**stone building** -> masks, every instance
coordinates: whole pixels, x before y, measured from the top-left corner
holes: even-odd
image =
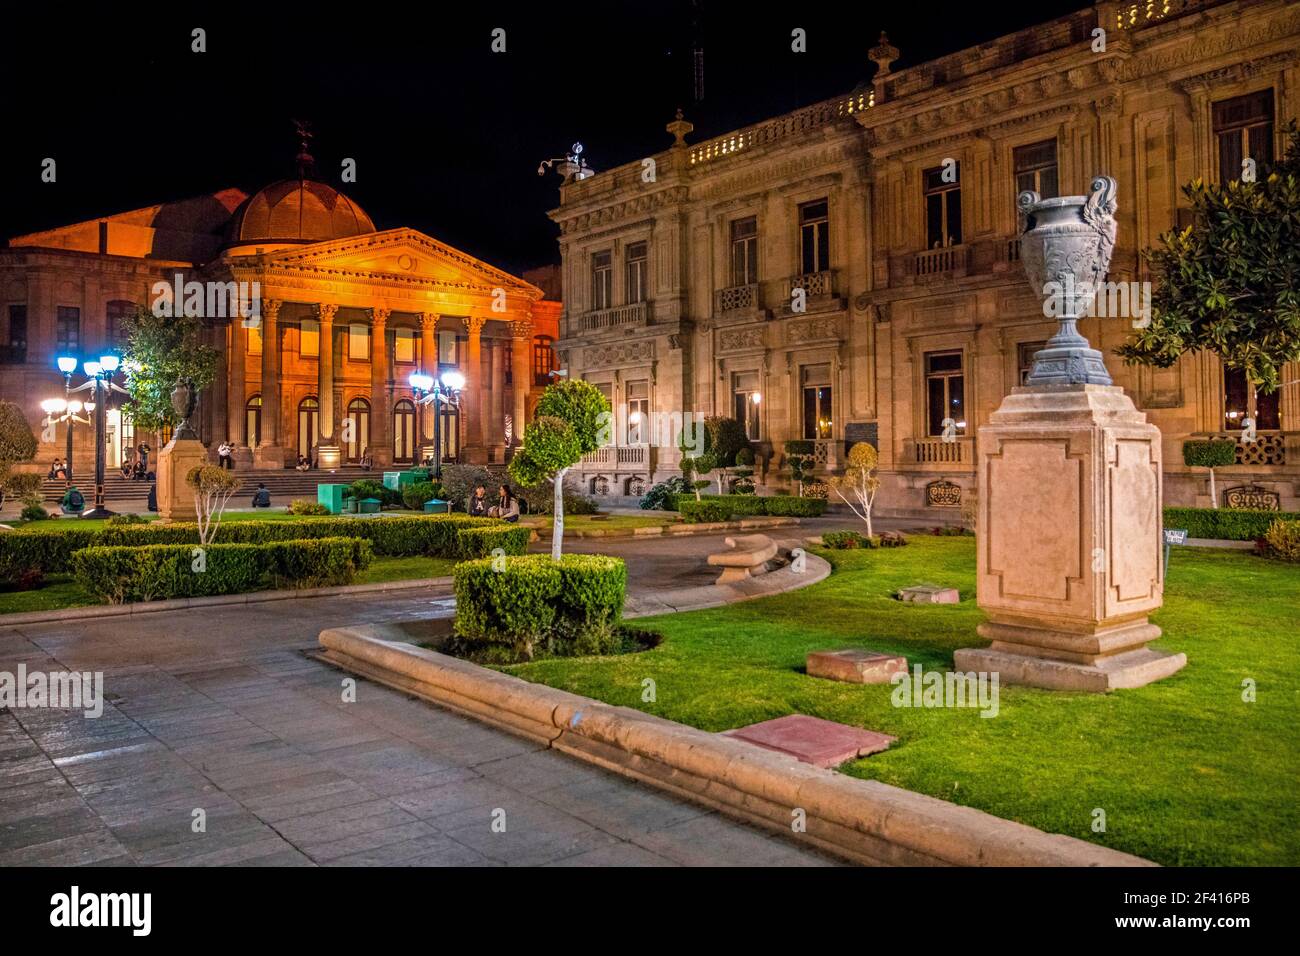
[[[122,319],[138,306],[158,303],[156,284],[201,283],[209,339],[220,355],[216,381],[201,396],[194,425],[211,449],[226,439],[236,444],[237,467],[283,469],[304,454],[324,467],[358,461],[368,448],[377,468],[433,454],[433,413],[415,404],[408,375],[458,370],[467,380],[459,408],[443,408],[444,459],[501,463],[553,368],[551,343],[557,336],[559,301],[543,301],[543,290],[410,228],[378,230],[364,211],[344,194],[310,177],[310,157],[303,150],[298,175],[248,195],[236,189],[105,217],[12,239],[0,253],[0,398],[20,402],[40,436],[41,400],[63,395],[56,357],[92,358],[123,346]],[[109,410],[105,451],[109,467],[117,466],[143,440],[157,450],[168,435],[139,436],[124,412]],[[74,466],[83,475],[93,467],[94,451],[89,429],[77,425]],[[59,426],[53,442],[42,443],[37,459],[42,465],[64,452],[65,426]]]
[[[958,507],[974,486],[974,435],[1004,395],[1026,377],[1034,352],[1056,329],[1020,267],[1015,198],[1025,188],[1046,196],[1087,193],[1092,175],[1107,172],[1119,181],[1119,240],[1109,279],[1118,284],[1148,279],[1138,252],[1187,217],[1180,185],[1197,178],[1239,178],[1243,159],[1267,162],[1282,148],[1281,126],[1300,112],[1300,3],[1171,1],[1150,3],[1101,2],[1065,17],[909,69],[891,69],[900,52],[884,39],[871,52],[873,79],[844,95],[700,143],[687,142],[693,127],[678,114],[669,149],[611,170],[566,179],[552,217],[560,226],[565,297],[558,350],[563,368],[600,386],[619,412],[615,443],[584,460],[580,477],[591,494],[627,495],[678,471],[673,439],[655,448],[644,423],[690,412],[734,416],[747,423],[768,488],[789,484],[782,446],[790,439],[812,440],[820,471],[834,471],[851,443],[869,440],[881,451],[881,512],[921,517]],[[1282,390],[1264,396],[1209,354],[1187,355],[1170,370],[1126,367],[1111,353],[1110,372],[1163,432],[1167,504],[1209,505],[1207,476],[1182,464],[1181,444],[1191,436],[1240,436],[1242,418],[1253,416],[1259,440],[1238,444],[1238,464],[1219,475],[1220,502],[1300,508],[1300,367],[1287,368]],[[1085,336],[1109,354],[1140,320],[1140,285],[1132,301],[1081,323]]]

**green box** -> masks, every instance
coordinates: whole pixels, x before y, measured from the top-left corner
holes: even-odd
[[[423,507],[424,513],[450,513],[450,502],[436,498],[425,502]]]
[[[350,486],[343,484],[322,483],[317,486],[318,495],[317,499],[318,503],[325,505],[333,515],[342,514],[344,507],[344,492]]]
[[[393,490],[399,490],[400,485],[399,483],[402,472],[394,471],[383,472],[382,481],[383,487]]]
[[[399,491],[402,487],[419,482],[428,480],[428,469],[409,469],[408,470],[383,472],[382,486],[389,489]]]
[[[370,498],[362,499],[360,503],[359,513],[364,514],[374,514],[381,512],[381,503],[378,499]]]

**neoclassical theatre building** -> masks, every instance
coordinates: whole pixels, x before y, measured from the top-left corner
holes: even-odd
[[[234,188],[10,239],[0,258],[0,397],[21,403],[40,436],[41,400],[64,394],[55,359],[62,354],[89,359],[123,347],[122,316],[157,301],[154,284],[195,281],[256,296],[257,316],[241,317],[233,303],[205,313],[210,342],[220,354],[216,380],[201,396],[193,424],[212,451],[225,439],[236,444],[237,467],[279,469],[305,455],[325,467],[359,461],[368,450],[377,467],[420,460],[434,452],[434,413],[418,406],[407,379],[416,369],[435,375],[454,369],[466,378],[459,407],[443,406],[441,435],[445,460],[501,463],[550,375],[560,304],[544,298],[544,290],[408,227],[378,230],[359,205],[333,187],[312,179],[305,148],[297,176],[248,195]],[[106,453],[109,467],[118,465],[143,440],[157,450],[168,435],[139,435],[123,412],[109,410]],[[88,475],[95,455],[89,429],[77,425],[73,469]],[[63,424],[37,454],[42,465],[63,454],[65,435]],[[537,282],[554,279],[543,270]]]
[[[769,487],[787,482],[782,446],[789,439],[812,439],[821,471],[834,471],[852,442],[869,441],[879,448],[884,482],[878,505],[886,513],[927,516],[958,507],[974,486],[976,429],[1029,371],[1033,354],[1055,330],[1020,268],[1015,198],[1025,188],[1047,196],[1087,193],[1092,175],[1110,173],[1119,183],[1119,238],[1110,279],[1141,282],[1147,277],[1138,252],[1187,217],[1180,186],[1198,177],[1223,180],[1239,176],[1245,156],[1266,163],[1282,148],[1281,125],[1300,111],[1300,4],[1282,0],[1100,2],[1062,18],[909,69],[891,69],[900,52],[883,39],[871,52],[872,80],[836,98],[704,141],[691,142],[691,124],[677,116],[669,148],[618,168],[567,177],[552,217],[561,229],[564,305],[558,349],[561,367],[598,385],[622,413],[616,443],[584,460],[581,477],[590,494],[628,495],[677,471],[677,452],[646,442],[644,413],[680,410],[740,417],[747,425]],[[1191,436],[1239,435],[1246,414],[1257,422],[1258,442],[1238,445],[1238,464],[1219,475],[1220,504],[1300,508],[1300,367],[1287,368],[1283,390],[1264,396],[1209,354],[1187,355],[1170,370],[1126,367],[1111,353],[1110,371],[1163,433],[1167,503],[1209,505],[1207,476],[1182,465],[1181,444]],[[1090,342],[1109,353],[1133,330],[1131,316],[1083,321]]]

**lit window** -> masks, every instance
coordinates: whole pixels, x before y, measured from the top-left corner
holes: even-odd
[[[394,346],[395,350],[395,361],[399,363],[415,363],[415,348],[416,338],[414,330],[405,328],[397,328],[395,332]]]
[[[647,297],[647,243],[643,241],[631,244],[627,247],[626,260],[626,302],[630,304],[644,302]]]
[[[438,357],[439,366],[459,366],[458,341],[457,333],[453,330],[440,329],[437,333]]]
[[[751,441],[758,440],[760,436],[759,416],[761,400],[759,385],[760,378],[759,373],[755,372],[737,373],[733,375],[733,401],[734,417],[744,425],[747,436]]]
[[[626,440],[627,444],[638,444],[646,442],[649,431],[649,382],[642,380],[627,383],[627,425]]]
[[[944,420],[952,419],[955,434],[965,435],[967,425],[965,417],[963,358],[962,351],[953,351],[926,353],[925,357],[928,435],[941,437],[945,431]]]
[[[749,217],[744,219],[733,221],[730,226],[731,252],[731,283],[732,287],[750,285],[758,282],[757,255],[758,250],[756,217]]]
[[[319,336],[320,328],[317,320],[305,319],[300,322],[299,330],[300,338],[300,357],[319,357]]]
[[[368,361],[370,357],[370,326],[363,324],[350,324],[348,328],[348,358],[355,361]]]
[[[799,207],[801,254],[801,267],[804,274],[829,270],[829,240],[828,201],[823,199],[818,201],[804,204]]]
[[[803,389],[803,438],[811,440],[832,438],[833,432],[833,409],[830,365],[826,364],[804,367],[801,374]]]
[[[593,254],[592,260],[592,309],[598,311],[612,307],[612,253],[608,251]]]
[[[1252,418],[1257,430],[1275,430],[1280,428],[1279,403],[1279,391],[1264,395],[1247,379],[1244,371],[1224,367],[1224,421],[1226,430],[1242,430],[1244,417]]]
[[[1213,125],[1218,147],[1219,175],[1220,182],[1225,184],[1242,178],[1245,158],[1255,160],[1257,177],[1263,180],[1262,169],[1272,163],[1273,155],[1274,117],[1273,90],[1262,91],[1213,103]]]
[[[262,351],[262,332],[260,320],[254,324],[247,327],[247,350],[249,355],[260,355]]]
[[[958,245],[962,243],[960,173],[959,164],[952,166],[935,167],[924,172],[924,193],[926,212],[927,248],[932,249]],[[953,170],[947,175],[951,182],[945,180],[946,169]]]

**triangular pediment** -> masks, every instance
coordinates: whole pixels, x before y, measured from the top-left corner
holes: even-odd
[[[400,228],[276,251],[266,257],[266,267],[273,272],[283,274],[333,275],[375,279],[391,278],[395,281],[491,293],[493,289],[502,288],[511,294],[539,300],[543,294],[537,287],[413,229]]]

